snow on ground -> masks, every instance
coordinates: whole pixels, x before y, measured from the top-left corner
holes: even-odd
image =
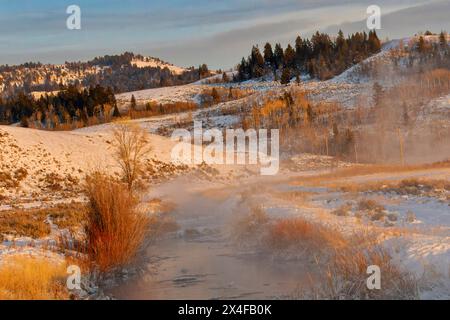
[[[150,89],[124,93],[116,95],[119,106],[122,108],[130,103],[131,97],[134,95],[139,105],[151,101],[162,103],[183,102],[190,101],[198,103],[197,98],[198,94],[207,87],[216,86],[230,87],[242,89],[250,89],[255,91],[264,92],[269,90],[280,91],[292,86],[298,85],[293,80],[289,86],[281,85],[279,81],[273,81],[273,77],[269,76],[258,79],[253,79],[239,83],[214,83],[222,79],[222,74],[218,74],[187,85]],[[358,101],[358,99],[362,99],[372,95],[372,90],[373,80],[363,77],[360,73],[361,65],[359,64],[350,68],[343,73],[327,81],[318,81],[303,75],[301,86],[308,92],[312,100],[320,102],[324,101],[341,103],[344,107],[353,108]],[[392,64],[390,57],[390,50],[396,48],[400,43],[399,39],[385,44],[381,52],[365,60],[364,63],[374,62],[375,61],[388,65]],[[226,72],[231,79],[235,72]]]
[[[209,77],[199,80],[193,83],[197,85],[208,84],[220,83],[223,79],[223,73],[219,73]],[[228,71],[224,72],[231,81],[233,78],[233,76],[237,75],[237,71]]]
[[[417,115],[418,119],[426,122],[435,120],[439,120],[450,119],[450,95],[445,95],[447,96],[440,97],[431,101],[427,104],[421,107]]]
[[[134,65],[139,68],[143,68],[147,67],[156,68],[158,67],[162,69],[167,68],[174,74],[178,74],[177,75],[181,74],[186,71],[186,69],[181,67],[176,66],[172,64],[167,63],[158,59],[150,57],[145,57],[142,59],[135,59],[131,61],[131,64]]]
[[[117,167],[113,156],[112,135],[113,124],[105,124],[67,132],[52,132],[6,126],[0,126],[0,172],[14,173],[22,168],[28,173],[20,182],[19,187],[7,187],[0,185],[0,194],[7,197],[7,202],[0,200],[0,210],[5,210],[17,205],[29,208],[50,201],[54,203],[79,197],[77,186],[88,171],[99,168],[111,172],[117,172]],[[398,238],[387,238],[383,244],[391,249],[399,263],[420,276],[425,272],[436,270],[436,278],[432,280],[429,290],[424,293],[423,298],[450,298],[450,212],[448,204],[433,198],[407,197],[384,195],[386,202],[388,212],[399,212],[401,223],[409,210],[415,213],[416,221],[406,226],[411,230],[419,230]],[[225,176],[232,180],[225,182],[220,180],[230,194],[237,191],[245,181],[251,181],[257,186],[259,203],[265,207],[272,217],[281,217],[301,215],[314,220],[324,222],[323,209],[329,215],[326,223],[332,221],[341,225],[343,229],[352,230],[356,228],[354,217],[338,217],[330,214],[331,208],[325,200],[340,200],[330,202],[334,207],[345,201],[342,194],[329,192],[326,188],[317,188],[307,191],[319,193],[319,199],[312,203],[319,208],[305,208],[296,203],[287,204],[273,199],[269,191],[274,182],[286,187],[288,178],[294,173],[280,169],[280,176],[264,179],[247,168],[217,166],[218,176]],[[163,162],[170,162],[170,153],[175,142],[155,134],[159,129],[172,126],[189,115],[196,120],[203,120],[207,127],[230,127],[239,120],[237,115],[222,114],[223,110],[231,109],[263,96],[267,90],[283,90],[289,86],[281,86],[278,82],[252,80],[239,84],[216,84],[220,85],[254,89],[256,93],[240,100],[227,102],[193,112],[129,121],[144,128],[151,133],[152,156]],[[336,101],[349,108],[353,107],[359,98],[370,96],[372,83],[362,78],[355,78],[358,67],[354,67],[336,78],[323,82],[305,79],[302,85],[309,91],[312,98],[317,101]],[[126,105],[134,94],[138,103],[153,101],[164,103],[179,101],[195,101],[199,93],[207,86],[207,80],[193,84],[118,94],[117,99],[121,106]],[[323,168],[312,167],[304,175],[326,169],[331,160],[307,155],[300,155],[291,161],[306,164],[323,162]],[[448,96],[434,100],[425,109],[436,110],[447,117],[450,100]],[[389,50],[398,46],[399,40],[384,45],[383,52],[369,59],[385,59]],[[393,174],[380,175],[373,177],[353,178],[354,182],[389,179]],[[15,248],[0,248],[0,254],[18,251],[39,250],[19,246]],[[51,197],[54,183],[62,185],[56,197]],[[197,202],[187,202],[188,209],[195,213]],[[449,178],[447,174],[435,170],[433,177]],[[210,182],[206,180],[199,183],[207,192],[210,188]],[[432,173],[417,172],[418,177],[426,177]],[[390,228],[374,225],[384,230]],[[219,178],[207,178],[216,182]],[[188,176],[189,187],[192,182]],[[161,190],[156,186],[154,192]]]
[[[366,82],[370,79],[361,75],[360,70],[361,72],[361,64],[356,64],[345,71],[341,74],[328,81],[331,83],[359,83]],[[386,43],[382,46],[381,52],[378,53],[370,57],[363,61],[363,63],[380,62],[387,64],[391,63],[390,57],[389,57],[391,50],[398,48],[399,44],[400,44],[400,40],[393,40]]]
[[[42,203],[45,199],[55,201],[61,198],[70,199],[79,197],[79,189],[81,181],[87,173],[95,169],[99,169],[114,173],[118,171],[114,156],[112,132],[113,124],[108,124],[70,132],[54,132],[7,126],[0,126],[0,140],[2,147],[0,151],[0,173],[11,174],[11,179],[4,179],[0,184],[0,194],[9,200],[0,201],[7,208],[11,205]],[[164,162],[170,161],[170,152],[173,142],[166,138],[152,135],[151,140],[152,151],[149,157],[155,157]]]
[[[271,89],[281,89],[287,86],[281,86],[279,82],[269,81],[250,80],[242,83],[216,83],[206,84],[213,81],[219,75],[206,78],[194,83],[185,85],[157,88],[143,90],[123,93],[116,95],[119,107],[123,108],[129,104],[132,96],[134,96],[138,104],[143,104],[151,101],[163,104],[165,103],[182,102],[192,102],[199,103],[198,99],[198,95],[205,89],[217,86],[228,88],[229,87],[241,89],[249,89],[255,91],[264,92]]]
[[[131,97],[134,95],[138,104],[142,104],[151,101],[153,101],[164,104],[164,103],[181,102],[194,101],[196,95],[200,93],[203,88],[201,85],[189,84],[187,85],[174,86],[168,87],[156,88],[124,93],[116,95],[119,106],[122,106],[130,103]]]

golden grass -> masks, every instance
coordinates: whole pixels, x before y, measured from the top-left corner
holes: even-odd
[[[358,203],[358,208],[359,210],[368,211],[380,212],[386,209],[385,208],[385,207],[374,200],[370,199],[361,199]]]
[[[97,172],[91,175],[87,178],[86,191],[89,198],[89,202],[87,218],[87,223],[85,228],[87,237],[87,252],[90,259],[101,272],[105,272],[112,271],[116,268],[124,266],[132,261],[143,242],[148,231],[149,223],[149,217],[144,213],[136,209],[137,201],[126,186],[116,181],[104,174]]]
[[[44,258],[36,258],[28,256],[13,256],[5,259],[0,266],[0,300],[43,300],[66,299],[70,297],[65,285],[67,275],[65,263],[57,263]]]
[[[318,299],[345,300],[378,299],[415,299],[419,297],[418,280],[413,275],[396,264],[387,250],[379,244],[376,231],[361,231],[345,238],[345,242],[338,248],[329,247],[327,243],[323,243],[324,248],[332,249],[332,254],[327,256],[325,260],[316,258],[316,267],[318,271],[313,281],[311,277],[309,285],[303,285],[293,294],[292,299]],[[367,286],[367,280],[370,275],[366,273],[369,266],[379,266],[381,274],[381,289],[369,290]],[[339,237],[338,232],[333,235]]]
[[[73,232],[77,229],[81,227],[85,216],[85,205],[77,203],[73,203],[71,204],[62,204],[49,208],[22,210],[18,210],[18,209],[0,212],[0,239],[2,238],[1,234],[13,235],[17,237],[22,236],[37,239],[49,236],[51,231],[49,223],[46,221],[48,216],[55,225],[62,229],[67,229]]]
[[[46,211],[40,210],[11,210],[13,211],[0,212],[0,239],[2,234],[14,235],[16,237],[30,237],[36,239],[44,237],[49,235],[51,230],[49,224],[45,222],[47,215]]]
[[[53,223],[61,229],[67,229],[72,232],[76,232],[78,228],[82,227],[86,219],[86,205],[78,203],[74,203],[70,204],[62,204],[50,209],[46,210]]]
[[[289,201],[295,201],[296,204],[304,204],[308,202],[309,198],[315,194],[315,193],[311,192],[297,191],[286,191],[284,192],[273,192],[272,195],[277,198],[282,200]]]
[[[390,180],[384,180],[373,182],[367,182],[358,184],[345,182],[335,184],[332,186],[345,192],[354,192],[377,191],[391,191],[400,194],[408,194],[417,195],[423,192],[429,192],[435,190],[441,190],[450,191],[450,182],[446,180],[440,179],[420,178],[422,179],[412,178],[394,181]]]
[[[277,220],[270,226],[267,239],[267,243],[272,249],[305,248],[311,250],[319,250],[325,248],[339,249],[349,244],[340,232],[332,228],[328,227],[312,222],[300,217],[295,218],[288,218]]]
[[[414,276],[393,263],[392,259],[386,250],[379,246],[373,246],[364,249],[347,247],[346,249],[337,251],[327,269],[321,284],[314,289],[314,298],[319,299],[402,299],[418,299],[418,283]],[[381,274],[381,288],[378,290],[369,290],[367,287],[367,268],[372,265],[379,266]]]
[[[336,209],[331,212],[333,214],[337,216],[348,216],[352,210],[352,205],[348,203],[346,203],[340,206]]]
[[[401,173],[432,169],[450,169],[450,160],[449,161],[429,164],[402,166],[388,165],[360,165],[347,168],[338,169],[332,172],[322,174],[303,177],[294,179],[292,183],[296,185],[317,185],[328,184],[333,181],[345,178],[385,173]],[[355,182],[354,185],[359,186]],[[350,186],[350,183],[345,183]]]

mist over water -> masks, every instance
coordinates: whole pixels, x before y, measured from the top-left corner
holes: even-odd
[[[296,261],[283,261],[272,258],[270,254],[262,255],[253,248],[239,245],[233,238],[233,229],[237,222],[249,213],[241,194],[250,186],[230,185],[226,187],[186,181],[186,179],[179,179],[154,190],[151,195],[163,198],[169,197],[176,205],[173,215],[179,226],[178,231],[154,242],[146,251],[144,259],[145,263],[144,270],[135,278],[109,290],[112,295],[120,299],[269,299],[290,296],[301,282],[305,283],[311,270]],[[261,183],[267,184],[270,177]]]

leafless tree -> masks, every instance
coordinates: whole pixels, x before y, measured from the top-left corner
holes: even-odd
[[[143,161],[147,155],[151,150],[148,140],[148,134],[141,128],[139,126],[127,124],[118,124],[113,133],[116,150],[115,154],[116,160],[122,170],[123,179],[127,184],[129,190],[132,190],[139,176],[143,170]]]

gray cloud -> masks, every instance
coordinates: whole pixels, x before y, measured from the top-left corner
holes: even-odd
[[[375,1],[369,0],[356,1],[352,0],[259,0],[231,1],[214,0],[207,3],[201,0],[190,6],[166,7],[156,10],[151,3],[141,8],[132,8],[133,1],[129,1],[131,8],[121,12],[113,8],[102,9],[98,7],[83,11],[83,29],[78,32],[72,32],[65,29],[64,2],[58,3],[58,7],[44,12],[30,12],[8,17],[3,13],[0,22],[0,63],[15,63],[27,61],[60,62],[67,60],[86,60],[98,55],[119,53],[127,50],[148,55],[158,56],[171,62],[185,66],[194,65],[205,62],[214,67],[230,67],[239,61],[241,57],[247,55],[252,44],[262,44],[266,41],[286,43],[294,40],[296,35],[308,36],[316,29],[334,31],[339,28],[351,31],[359,31],[366,26],[362,22],[354,23],[365,17],[365,8]],[[442,18],[443,12],[448,12],[448,7],[442,8],[442,0],[435,6],[434,1],[416,0],[398,0],[394,4],[389,0],[377,0],[381,7],[390,10],[427,3],[419,8],[407,9],[413,18],[407,18],[403,10],[399,11],[400,16],[386,15],[383,21],[384,32],[391,37],[410,34],[419,30],[418,22],[424,26],[430,24],[430,29],[445,28],[448,19]]]
[[[450,20],[448,17],[450,10],[450,1],[439,1],[404,9],[388,14],[382,16],[382,29],[378,31],[379,35],[393,39],[411,36],[419,32],[424,32],[427,30],[438,32],[442,30],[446,30],[450,31]],[[346,23],[339,25],[330,26],[324,30],[327,32],[337,32],[337,30],[341,29],[346,33],[350,33],[366,29],[366,20],[350,23]]]

